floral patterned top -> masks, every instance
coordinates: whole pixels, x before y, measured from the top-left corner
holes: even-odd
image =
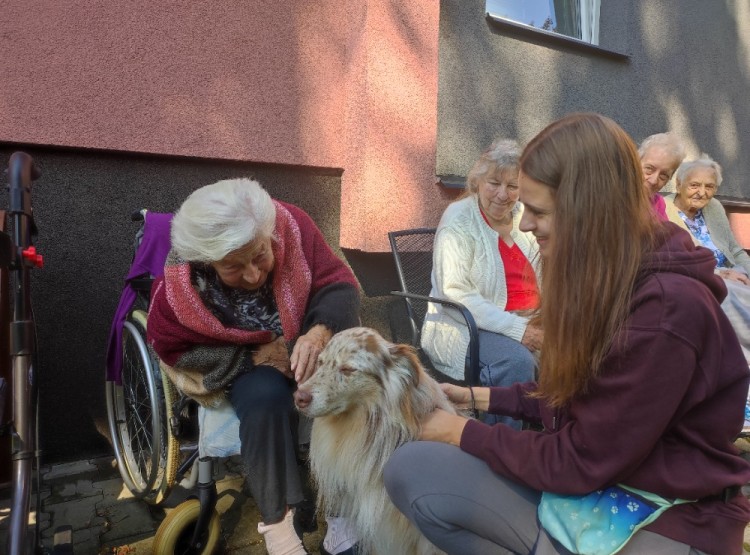
[[[224,326],[238,328],[250,331],[264,330],[271,331],[280,336],[282,332],[279,312],[275,302],[271,285],[272,280],[270,275],[262,287],[252,291],[227,287],[222,283],[214,269],[209,265],[202,265],[196,264],[191,266],[191,276],[193,284],[206,306]]]
[[[727,259],[725,255],[715,244],[711,238],[703,215],[702,210],[698,210],[693,221],[681,211],[678,211],[679,215],[685,223],[690,231],[700,242],[704,246],[712,251],[717,263],[717,267],[727,267]]]

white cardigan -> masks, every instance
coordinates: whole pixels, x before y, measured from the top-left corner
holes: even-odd
[[[477,195],[472,195],[449,205],[442,217],[436,232],[433,256],[432,283],[431,296],[460,302],[468,308],[480,329],[504,335],[520,342],[525,332],[528,319],[504,310],[507,302],[507,291],[504,268],[498,247],[499,234],[486,223],[479,209]],[[430,303],[422,330],[421,344],[435,366],[441,372],[456,379],[463,379],[469,338],[468,329],[459,314],[448,308]],[[518,227],[524,208],[519,201],[513,209],[513,226],[511,237],[532,265],[537,277],[537,283],[541,284],[538,246],[533,234],[521,232]]]

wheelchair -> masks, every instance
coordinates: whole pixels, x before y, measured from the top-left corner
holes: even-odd
[[[239,421],[230,403],[226,399],[217,407],[206,409],[177,390],[160,367],[158,358],[146,342],[147,317],[152,282],[162,273],[170,245],[170,222],[173,215],[139,210],[130,218],[142,224],[135,235],[133,260],[113,323],[107,353],[105,389],[109,429],[119,472],[125,485],[134,496],[152,505],[162,505],[177,482],[196,493],[168,513],[156,533],[153,546],[154,553],[191,553],[210,554],[216,550],[221,540],[221,526],[216,506],[218,497],[214,477],[214,462],[218,459],[240,454]],[[303,482],[307,496],[295,515],[295,526],[304,533],[317,530],[313,495],[303,470]],[[301,421],[299,436],[303,463],[305,447],[309,445],[310,421]]]
[[[147,315],[151,286],[154,279],[161,275],[169,248],[169,226],[171,215],[140,210],[131,219],[143,223],[135,238],[133,263],[113,322],[108,349],[105,388],[108,421],[116,462],[124,484],[133,495],[152,505],[160,505],[166,500],[173,487],[189,474],[189,478],[181,484],[188,489],[197,488],[197,493],[170,511],[157,530],[153,546],[154,553],[191,553],[210,554],[217,550],[221,537],[220,520],[216,509],[217,495],[213,464],[216,459],[240,454],[239,421],[227,400],[219,408],[205,409],[179,392],[160,368],[158,358],[146,343]],[[303,530],[312,531],[309,523]]]

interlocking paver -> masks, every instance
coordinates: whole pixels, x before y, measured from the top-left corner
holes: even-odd
[[[43,506],[43,511],[51,513],[51,519],[55,526],[65,523],[72,526],[73,530],[86,529],[97,526],[101,526],[104,520],[96,515],[96,504],[100,501],[100,497],[93,496],[91,497],[74,497],[69,500],[58,503]],[[54,530],[50,530],[50,535]]]
[[[101,510],[102,520],[107,522],[107,526],[103,527],[99,537],[102,545],[120,545],[149,536],[154,534],[161,522],[154,517],[148,507],[143,501],[133,499],[111,505],[105,509]]]
[[[105,507],[122,501],[135,499],[132,493],[127,488],[119,477],[114,477],[109,479],[96,482],[94,482],[92,487],[100,490],[102,495],[102,499],[99,505],[101,507]]]

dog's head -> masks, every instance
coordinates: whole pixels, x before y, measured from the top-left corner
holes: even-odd
[[[380,407],[384,410],[397,412],[411,391],[416,391],[423,380],[428,379],[423,370],[413,349],[405,345],[396,345],[388,342],[372,329],[360,327],[346,330],[335,335],[321,353],[318,359],[316,372],[308,381],[300,385],[295,395],[295,401],[299,409],[308,416],[313,417],[342,414],[356,407],[365,408]]]

